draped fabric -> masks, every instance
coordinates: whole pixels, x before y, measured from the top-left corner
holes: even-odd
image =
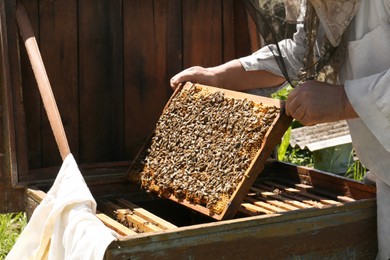
[[[107,227],[95,216],[96,208],[96,203],[80,172],[72,154],[69,154],[65,159],[53,185],[41,203],[35,210],[29,222],[6,258],[8,260],[39,260],[46,259],[50,260],[63,259],[82,259],[88,260],[103,259],[107,246],[113,241],[117,239],[118,235],[112,230]]]
[[[357,11],[359,7],[360,1],[358,0],[310,0],[310,2],[313,6],[331,44],[336,47],[340,44],[342,36],[352,20]]]

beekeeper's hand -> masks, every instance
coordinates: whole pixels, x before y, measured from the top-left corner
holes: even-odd
[[[286,114],[291,116],[305,125],[312,125],[320,123],[332,122],[340,120],[356,118],[357,114],[351,105],[345,92],[343,85],[333,85],[321,82],[311,80],[304,83],[296,88],[290,93],[286,103]]]
[[[220,86],[218,75],[218,71],[219,70],[214,67],[210,68],[206,68],[199,66],[195,66],[184,70],[172,77],[170,81],[170,84],[173,89],[176,89],[179,84],[188,81],[195,83],[199,83],[205,85],[213,86],[217,87]]]

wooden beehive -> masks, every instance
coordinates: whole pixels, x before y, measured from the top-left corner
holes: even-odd
[[[149,190],[216,219],[230,218],[234,216],[243,198],[262,169],[267,159],[291,123],[291,119],[285,115],[281,101],[243,93],[188,82],[182,87],[177,89],[165,107],[157,123],[150,146],[145,146],[144,150],[140,152],[129,172],[131,179],[139,181],[145,189]]]
[[[118,175],[109,181],[89,180],[88,184],[98,203],[98,217],[109,227],[118,232],[122,237],[110,245],[106,252],[106,259],[138,258],[143,259],[161,259],[208,258],[211,254],[224,259],[280,259],[293,257],[323,259],[333,258],[338,259],[370,259],[376,256],[376,237],[375,188],[355,181],[316,170],[275,161],[269,161],[244,198],[234,219],[218,221],[170,200],[162,198],[146,192],[132,182],[127,180],[126,174],[129,165],[121,164],[108,170],[108,164],[92,168],[80,165],[82,173],[115,171]],[[29,206],[33,207],[46,195],[41,190],[47,190],[50,186],[40,185],[38,190],[28,189]]]
[[[256,42],[256,37],[249,38],[247,17],[240,0],[175,0],[131,1],[21,0],[27,10],[33,25],[64,124],[71,148],[87,183],[98,203],[98,216],[106,225],[122,234],[121,238],[110,245],[106,252],[106,259],[125,259],[130,258],[159,259],[208,258],[212,256],[228,259],[342,258],[369,259],[376,255],[376,218],[375,191],[373,187],[325,173],[276,162],[269,164],[244,196],[233,219],[218,221],[179,204],[146,192],[128,179],[128,170],[137,153],[148,138],[172,92],[167,82],[176,73],[192,65],[214,66],[251,53],[250,45]],[[0,1],[1,70],[0,91],[1,100],[0,177],[1,212],[26,210],[30,213],[48,190],[58,172],[61,160],[43,109],[24,47],[19,41],[15,18],[16,0]]]

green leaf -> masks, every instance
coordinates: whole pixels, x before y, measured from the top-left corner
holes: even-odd
[[[278,149],[278,160],[282,161],[284,158],[287,150],[289,146],[291,132],[291,128],[293,127],[290,126],[284,135],[282,139],[282,141]]]
[[[282,100],[287,100],[287,98],[289,94],[293,89],[294,88],[289,85],[276,92],[271,95],[273,97],[271,98]]]

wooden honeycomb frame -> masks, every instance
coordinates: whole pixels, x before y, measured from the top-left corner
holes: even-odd
[[[198,199],[189,199],[185,196],[179,196],[175,190],[166,191],[169,189],[162,188],[154,183],[159,181],[157,177],[153,177],[153,173],[147,178],[152,178],[151,183],[145,184],[143,182],[142,177],[147,171],[144,165],[140,167],[139,163],[144,161],[147,156],[147,149],[150,151],[153,144],[153,137],[151,142],[143,148],[130,168],[129,173],[130,179],[138,181],[147,189],[164,197],[218,220],[230,218],[234,217],[242,201],[258,175],[262,170],[266,161],[291,123],[291,118],[285,115],[282,101],[266,98],[245,93],[227,90],[188,82],[183,86],[178,88],[166,105],[160,118],[174,105],[174,99],[184,92],[195,88],[199,89],[202,95],[210,95],[222,93],[226,99],[250,101],[256,106],[262,106],[276,108],[275,112],[266,132],[262,134],[261,146],[252,154],[249,162],[240,181],[233,186],[234,190],[227,195],[218,193],[220,200],[213,207],[207,206]],[[172,174],[172,172],[168,172],[165,174]]]

